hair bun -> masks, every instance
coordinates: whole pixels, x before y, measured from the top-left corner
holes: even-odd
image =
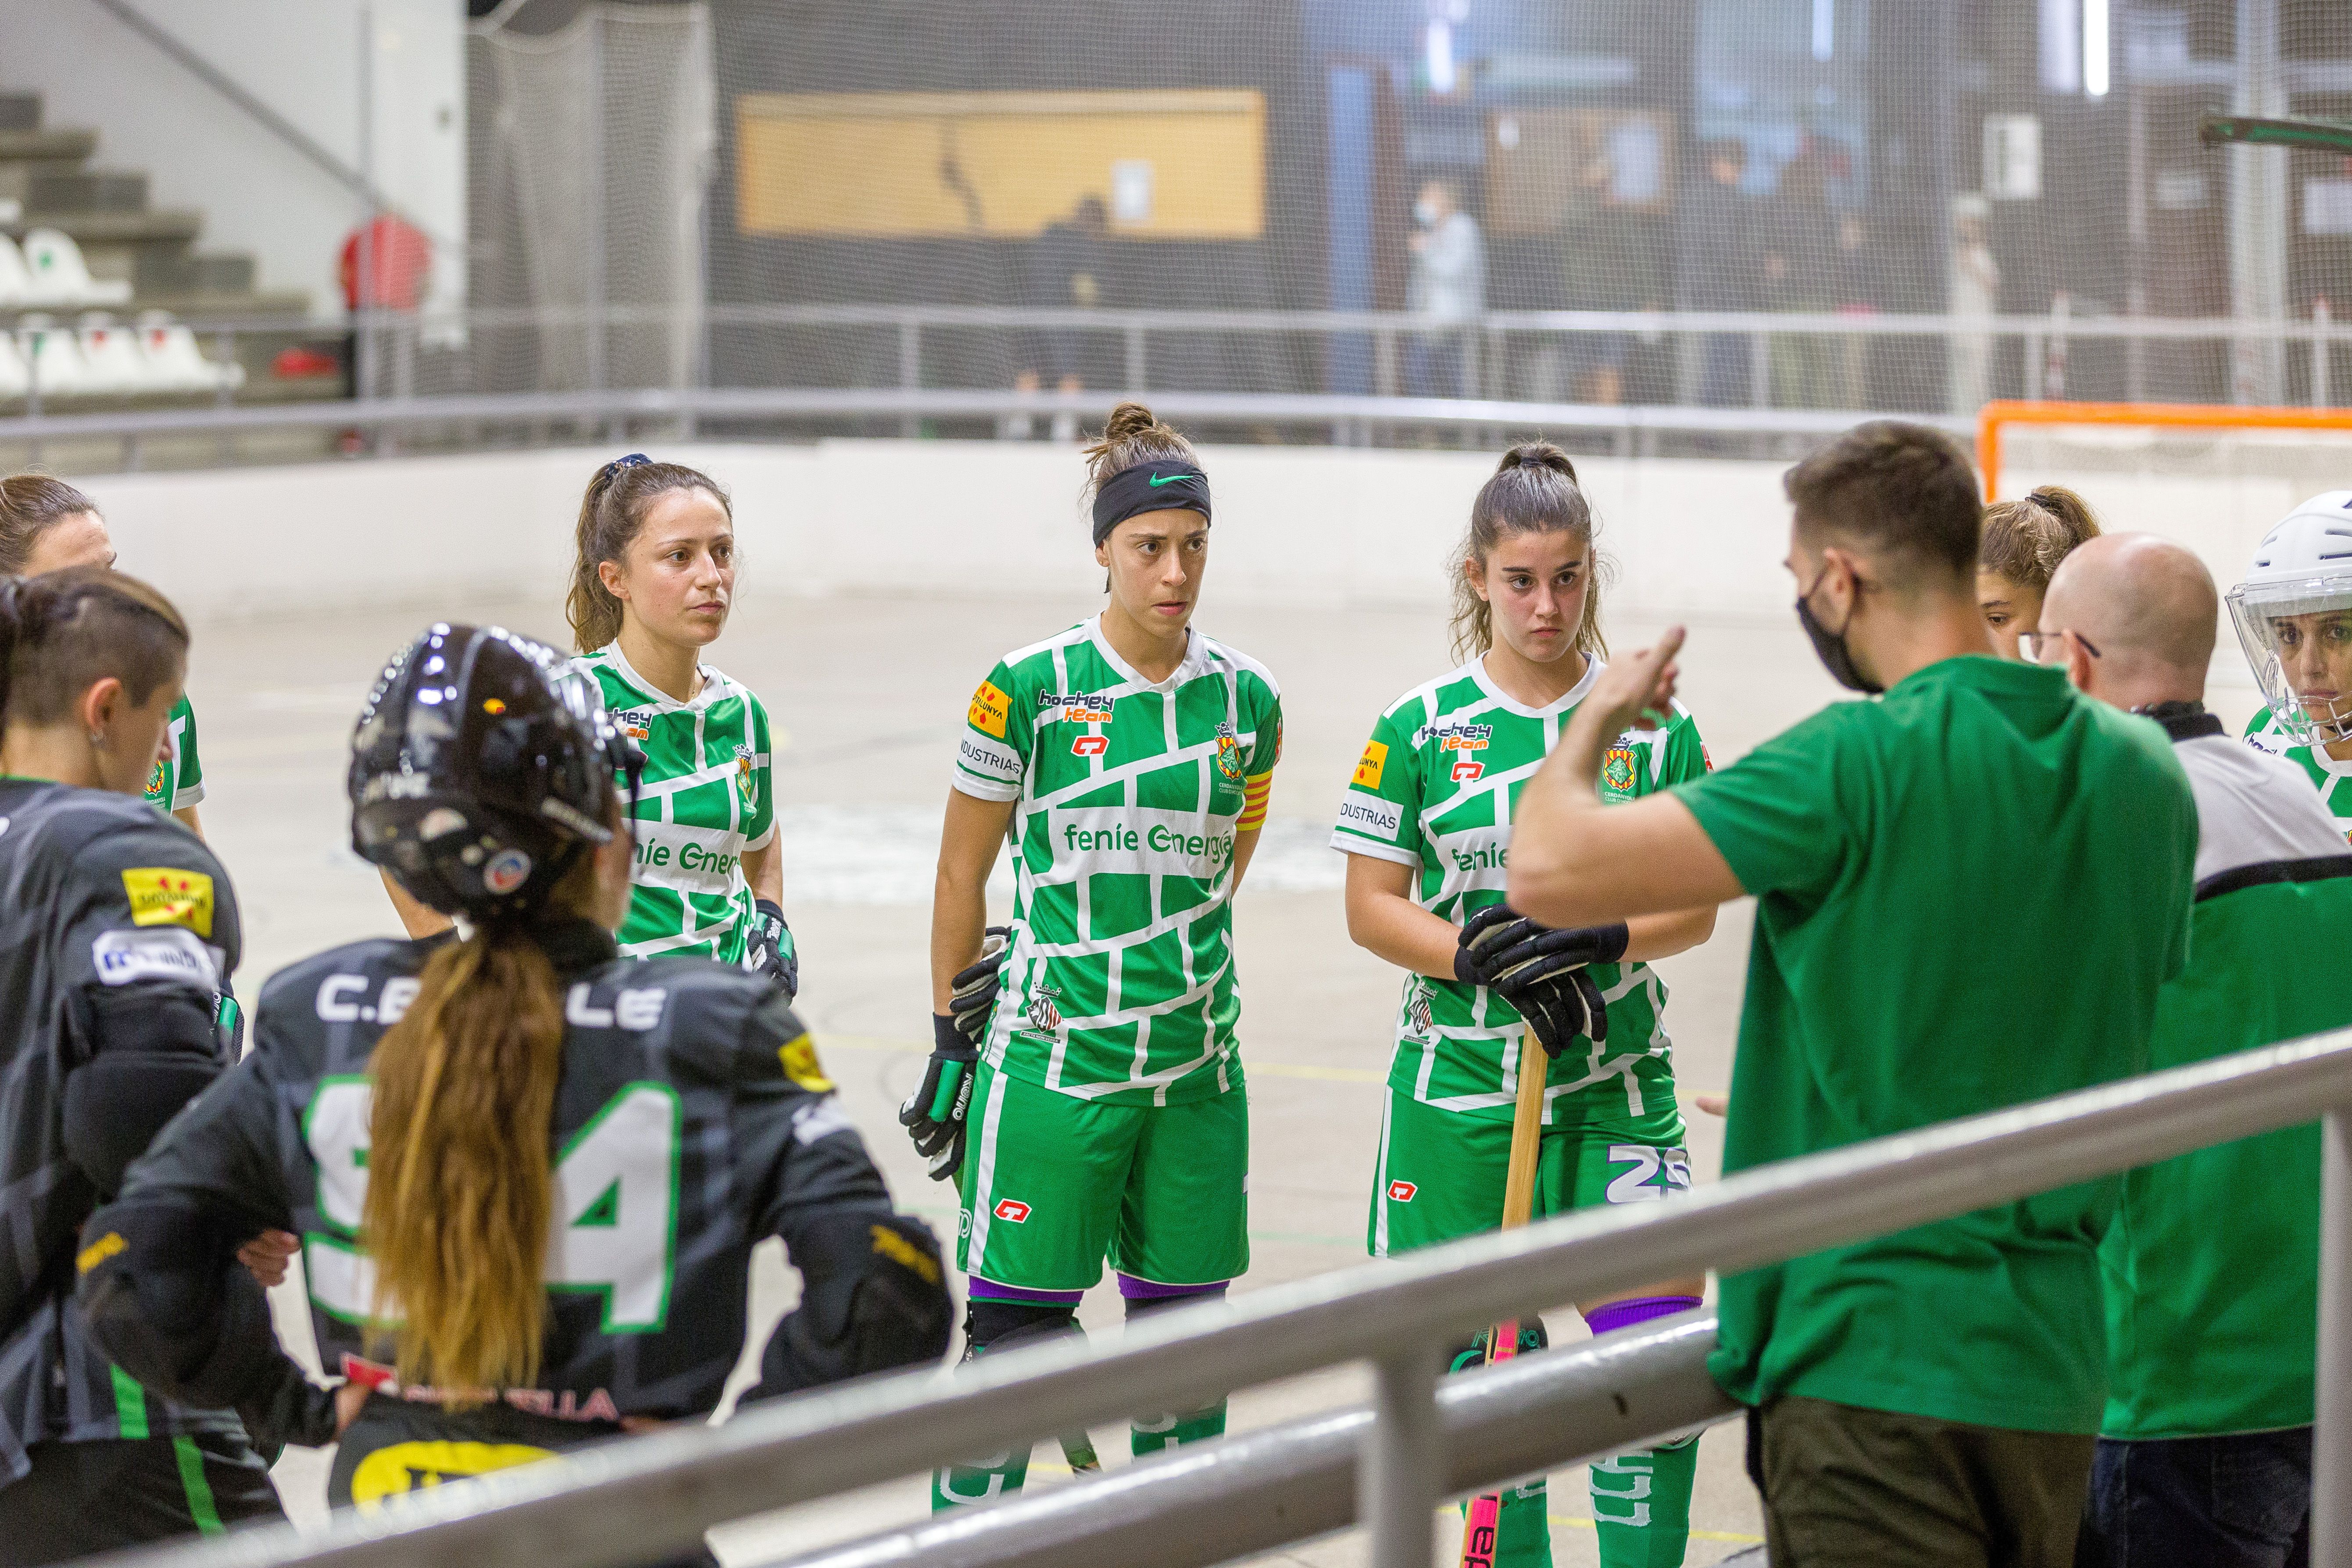
[[[1577,477],[1572,462],[1564,450],[1545,439],[1516,444],[1503,454],[1496,471],[1501,472],[1522,468],[1545,468],[1559,473],[1574,482]]]
[[[2068,535],[2068,550],[2101,534],[2101,527],[2086,500],[2074,490],[2060,485],[2049,484],[2035,488],[2025,499],[2050,515]]]
[[[1123,401],[1114,407],[1104,428],[1104,438],[1108,441],[1118,441],[1141,435],[1158,426],[1159,419],[1147,405],[1136,401]]]

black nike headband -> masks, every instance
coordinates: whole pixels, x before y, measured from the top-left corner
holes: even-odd
[[[1210,493],[1205,475],[1196,465],[1179,459],[1145,462],[1118,471],[1098,488],[1092,505],[1094,543],[1099,547],[1121,521],[1147,512],[1169,510],[1195,510],[1206,520],[1211,516]]]

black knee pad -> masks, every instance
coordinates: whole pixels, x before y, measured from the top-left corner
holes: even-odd
[[[965,1327],[967,1358],[982,1352],[1008,1349],[1075,1329],[1075,1307],[974,1298],[968,1302]]]
[[[1228,1287],[1223,1283],[1212,1288],[1181,1295],[1148,1298],[1127,1298],[1124,1302],[1126,1319],[1130,1322],[1160,1311],[1224,1298]]]

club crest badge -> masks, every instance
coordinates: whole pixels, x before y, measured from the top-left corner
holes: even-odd
[[[1216,765],[1220,774],[1229,781],[1237,784],[1243,781],[1243,765],[1236,737],[1230,722],[1218,725],[1217,739]]]
[[[1615,792],[1629,792],[1633,788],[1635,780],[1635,759],[1631,750],[1612,747],[1605,754],[1601,770],[1601,781],[1606,787]]]
[[[1055,1033],[1063,1026],[1064,1019],[1055,999],[1057,994],[1052,987],[1040,985],[1028,1001],[1024,1014],[1033,1029],[1044,1033]]]

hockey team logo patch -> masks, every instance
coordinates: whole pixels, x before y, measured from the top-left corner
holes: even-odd
[[[1601,772],[1602,783],[1612,791],[1630,791],[1633,787],[1635,776],[1635,763],[1633,752],[1621,748],[1612,748],[1605,753]]]
[[[1016,1199],[1005,1198],[998,1202],[992,1211],[995,1218],[1016,1225],[1026,1221],[1032,1212],[1030,1205]]]
[[[1231,723],[1222,723],[1218,726],[1216,761],[1217,771],[1229,782],[1239,783],[1243,781],[1243,766],[1237,740]]]
[[[168,773],[165,763],[159,758],[152,766],[143,792],[147,796],[160,799],[166,787]]]
[[[213,929],[215,904],[214,882],[209,874],[172,868],[125,868],[121,874],[135,926],[179,925],[208,938]]]
[[[1108,737],[1097,734],[1077,736],[1074,741],[1071,749],[1073,754],[1081,757],[1096,757],[1103,755],[1107,752],[1108,742]]]
[[[1387,1188],[1387,1195],[1391,1201],[1402,1204],[1410,1204],[1417,1194],[1417,1184],[1409,1181],[1396,1180],[1390,1183]]]
[[[1042,987],[1027,1003],[1024,1014],[1034,1030],[1050,1034],[1060,1029],[1064,1020],[1051,991]]]
[[[1452,781],[1457,784],[1475,783],[1483,775],[1484,766],[1482,763],[1475,760],[1465,759],[1454,763],[1450,774]]]

